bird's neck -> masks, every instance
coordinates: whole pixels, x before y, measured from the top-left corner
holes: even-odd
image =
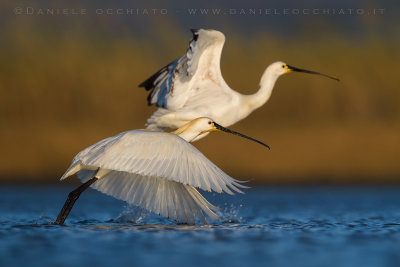
[[[266,103],[270,97],[275,84],[279,76],[280,75],[277,75],[268,68],[264,71],[264,72],[261,78],[260,83],[260,87],[258,91],[254,94],[245,96],[244,100],[248,107],[249,111],[250,112],[260,107]]]
[[[177,135],[182,138],[188,142],[190,142],[194,140],[199,134],[199,132],[188,129],[190,125],[190,123],[188,123],[186,124],[174,131],[172,133]]]

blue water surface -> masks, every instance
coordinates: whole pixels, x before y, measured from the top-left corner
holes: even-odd
[[[221,221],[214,221],[207,225],[177,225],[174,221],[157,216],[137,208],[129,207],[124,203],[90,189],[83,193],[66,222],[66,226],[51,225],[72,187],[52,185],[33,186],[3,185],[0,189],[0,266],[165,266],[372,266],[400,266],[400,187],[395,186],[341,187],[257,187],[246,190],[246,194],[232,196],[207,193],[205,198],[222,208]]]

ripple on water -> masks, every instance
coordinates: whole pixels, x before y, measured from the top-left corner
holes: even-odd
[[[400,256],[398,252],[400,241],[400,188],[384,188],[378,191],[370,188],[263,188],[233,197],[214,194],[206,194],[207,199],[221,207],[220,220],[211,221],[208,225],[193,225],[177,224],[172,220],[158,216],[136,207],[130,207],[121,202],[93,191],[89,191],[79,199],[64,227],[52,223],[69,189],[54,187],[9,187],[0,189],[0,266],[21,265],[28,262],[32,265],[81,265],[127,265],[133,262],[139,265],[185,265],[202,266],[207,264],[239,266],[248,265],[257,265],[292,266],[294,262],[299,266],[400,266]]]

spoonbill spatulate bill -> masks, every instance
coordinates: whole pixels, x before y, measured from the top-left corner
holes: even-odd
[[[124,132],[112,137],[103,140],[81,151],[73,160],[72,164],[62,177],[61,180],[76,174],[83,184],[69,194],[67,199],[54,224],[63,224],[77,199],[89,186],[101,192],[134,205],[139,206],[162,216],[171,218],[182,223],[194,224],[197,218],[206,224],[206,215],[213,218],[219,218],[215,212],[219,209],[211,204],[198,192],[196,188],[212,192],[234,194],[234,192],[242,192],[239,188],[246,188],[239,181],[230,177],[205,157],[202,153],[189,143],[197,137],[212,131],[223,131],[249,139],[269,148],[266,144],[247,136],[225,128],[208,118],[196,118],[172,133],[143,130],[135,130]]]
[[[323,74],[294,67],[282,62],[275,62],[268,66],[261,77],[260,88],[254,95],[243,95],[231,89],[223,79],[220,68],[220,60],[225,38],[224,34],[218,31],[201,29],[192,31],[193,36],[185,55],[175,60],[163,68],[138,86],[150,91],[147,101],[150,106],[154,104],[159,107],[147,121],[146,125],[149,129],[163,130],[167,128],[175,129],[198,117],[208,117],[226,127],[231,125],[247,117],[251,112],[265,104],[270,97],[275,83],[280,76],[291,72],[299,72],[320,75],[336,80],[337,78]]]

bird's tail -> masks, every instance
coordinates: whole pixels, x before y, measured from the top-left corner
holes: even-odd
[[[123,200],[131,204],[139,206],[162,216],[174,219],[182,223],[195,224],[196,218],[200,219],[203,223],[207,223],[205,215],[216,219],[220,217],[214,212],[220,209],[207,201],[194,187],[165,179],[161,178],[149,177],[123,172],[112,171],[106,175],[91,186],[93,188],[101,192],[112,196],[118,199]],[[85,172],[79,172],[78,177],[83,181],[93,173]]]

